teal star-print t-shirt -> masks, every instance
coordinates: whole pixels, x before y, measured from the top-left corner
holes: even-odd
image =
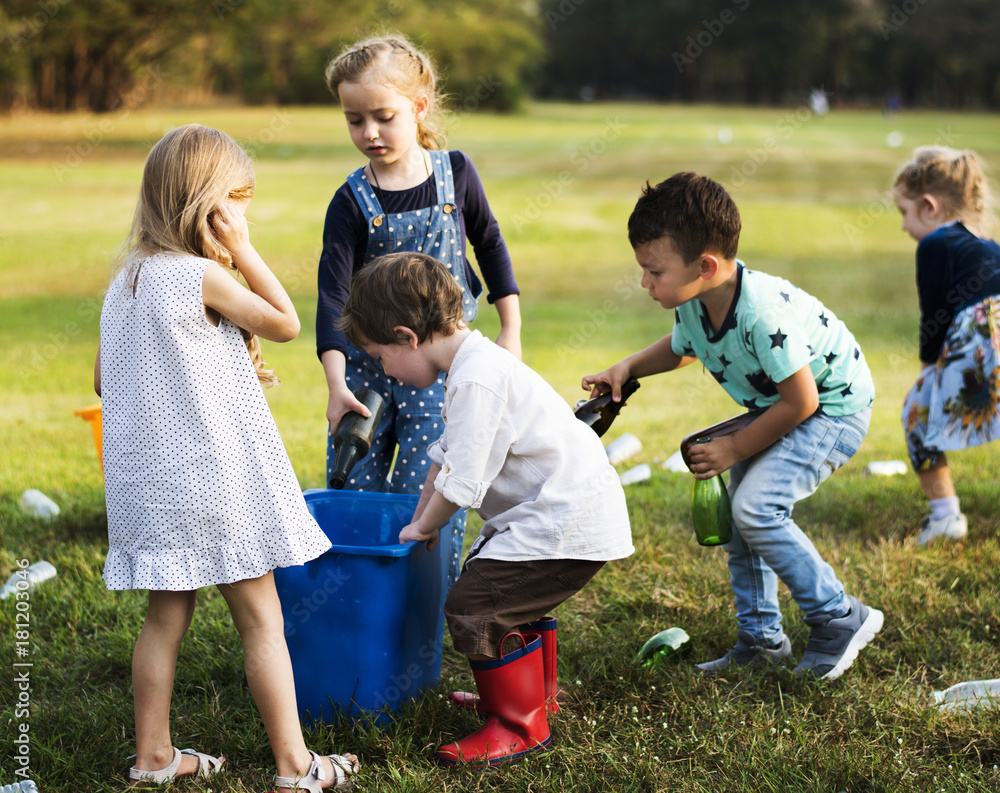
[[[695,299],[676,307],[671,343],[676,355],[696,357],[736,402],[751,411],[766,408],[780,400],[776,385],[808,364],[816,381],[821,409],[830,416],[850,415],[871,404],[874,397],[874,382],[860,347],[846,326],[816,298],[783,279],[748,269],[738,260],[737,285],[732,305],[719,331],[713,331],[701,300]]]

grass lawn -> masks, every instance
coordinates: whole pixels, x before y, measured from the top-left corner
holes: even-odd
[[[450,145],[473,156],[510,249],[522,291],[524,357],[571,403],[580,396],[579,379],[669,332],[672,318],[644,294],[624,226],[641,185],[686,169],[704,172],[730,187],[744,217],[740,256],[751,267],[787,277],[815,295],[847,322],[866,352],[878,390],[871,433],[856,458],[795,512],[850,592],[886,612],[886,628],[839,681],[801,681],[780,670],[703,680],[690,663],[719,656],[735,641],[735,622],[724,553],[694,545],[690,524],[690,477],[659,468],[686,434],[738,411],[700,366],[645,381],[607,438],[633,431],[645,445],[635,462],[652,463],[652,481],[627,488],[636,554],[608,566],[584,592],[560,608],[560,666],[571,700],[553,723],[552,750],[490,774],[440,769],[430,760],[436,747],[471,732],[478,719],[449,707],[440,695],[472,684],[468,666],[445,642],[442,684],[381,731],[341,724],[309,729],[309,746],[357,752],[365,765],[358,789],[376,791],[994,791],[1000,788],[1000,709],[950,716],[929,707],[930,692],[964,680],[1000,677],[999,447],[994,444],[950,456],[970,534],[963,546],[919,550],[913,532],[926,507],[914,476],[866,477],[867,462],[906,459],[898,409],[917,372],[914,244],[902,231],[888,192],[893,172],[915,145],[934,142],[974,149],[1000,175],[1000,117],[974,114],[903,113],[890,121],[873,112],[836,111],[820,119],[801,108],[752,109],[626,104],[530,104],[521,115],[451,117]],[[265,344],[265,355],[284,382],[267,395],[303,488],[323,486],[326,387],[314,350],[315,269],[326,204],[347,173],[362,163],[335,108],[138,110],[107,115],[0,117],[0,367],[5,373],[0,415],[5,463],[0,473],[0,576],[6,577],[21,559],[52,561],[60,573],[30,598],[30,718],[22,716],[16,683],[0,687],[0,785],[14,781],[17,731],[28,728],[32,776],[43,792],[123,790],[134,745],[130,684],[132,648],[144,615],[145,593],[107,593],[100,578],[107,545],[102,480],[90,431],[73,411],[94,403],[92,371],[107,264],[130,222],[145,153],[164,131],[191,120],[221,128],[255,151],[259,185],[250,211],[257,248],[294,295],[304,331],[292,344]],[[267,791],[274,764],[247,687],[238,638],[219,593],[207,590],[181,651],[174,696],[174,743],[227,755],[231,768],[211,790]],[[653,672],[635,666],[635,653],[648,636],[676,624],[691,634],[690,653]],[[45,491],[63,510],[51,523],[22,514],[17,499],[27,487]],[[0,602],[9,674],[19,673],[14,600]],[[809,636],[799,610],[781,588],[786,627],[797,655]],[[496,315],[484,300],[476,327],[495,335]],[[889,132],[902,133],[902,147],[888,146]]]

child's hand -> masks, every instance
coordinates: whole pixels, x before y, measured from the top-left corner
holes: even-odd
[[[735,453],[733,441],[733,435],[725,435],[703,443],[695,443],[690,449],[689,454],[691,461],[690,469],[697,479],[708,479],[727,470],[740,459]]]
[[[621,387],[630,375],[630,369],[624,362],[620,362],[600,373],[584,376],[581,385],[583,389],[590,390],[590,397],[593,398],[611,392],[614,401],[621,401]]]
[[[439,529],[435,528],[430,530],[424,529],[419,522],[415,522],[409,524],[402,529],[399,536],[399,542],[403,543],[411,541],[426,542],[428,551],[432,550],[438,543],[439,539]]]
[[[226,248],[235,259],[238,252],[250,246],[248,225],[243,211],[231,202],[226,202],[219,206],[209,217],[209,223],[216,238],[222,246]]]

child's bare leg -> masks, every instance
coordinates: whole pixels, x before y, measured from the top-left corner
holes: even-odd
[[[945,454],[941,453],[936,462],[930,469],[916,473],[928,501],[932,501],[944,498],[954,498],[956,494]]]
[[[169,717],[172,689],[180,643],[191,622],[195,607],[197,590],[176,592],[166,591],[150,591],[146,617],[134,649],[132,671],[136,729],[137,754],[135,768],[145,771],[161,770],[173,760],[173,750],[170,736]],[[197,770],[197,758],[185,755],[178,770],[178,776],[193,773]]]
[[[248,684],[263,721],[275,759],[278,776],[299,777],[308,772],[312,759],[305,745],[298,716],[291,663],[283,631],[283,616],[272,573],[264,576],[218,587],[229,606],[234,622],[242,640]],[[335,777],[329,760],[323,760],[327,780],[332,781]]]

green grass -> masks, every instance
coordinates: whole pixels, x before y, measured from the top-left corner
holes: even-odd
[[[820,298],[850,325],[869,358],[879,388],[871,433],[856,458],[795,512],[851,593],[886,611],[886,628],[842,679],[828,685],[776,672],[706,680],[693,675],[690,662],[721,655],[736,637],[725,555],[693,544],[689,522],[690,478],[659,469],[684,435],[737,411],[700,366],[645,382],[610,434],[635,432],[645,445],[636,462],[654,462],[653,480],[627,489],[637,554],[607,567],[584,592],[560,608],[560,669],[572,698],[553,724],[552,750],[487,774],[439,769],[430,761],[435,747],[472,731],[477,718],[449,707],[439,694],[472,684],[467,666],[446,641],[440,689],[410,706],[383,732],[338,725],[309,731],[309,745],[356,751],[364,764],[360,790],[871,791],[995,791],[1000,785],[1000,710],[950,717],[928,707],[929,692],[963,680],[1000,677],[998,450],[994,445],[952,455],[954,476],[972,530],[964,546],[919,550],[912,532],[926,507],[914,477],[867,477],[862,472],[869,461],[905,458],[898,408],[916,373],[913,247],[885,196],[893,171],[914,145],[936,141],[975,149],[1000,174],[1000,119],[986,115],[903,114],[890,123],[873,113],[840,111],[817,120],[796,109],[534,103],[519,116],[462,116],[452,121],[451,145],[473,155],[510,247],[523,293],[524,357],[570,402],[580,397],[579,379],[669,331],[671,318],[645,297],[625,236],[625,223],[641,184],[687,169],[705,172],[731,187],[745,220],[740,253],[750,266],[785,276]],[[129,224],[145,152],[166,129],[194,120],[220,127],[256,149],[259,190],[249,212],[259,249],[295,296],[305,332],[294,343],[264,347],[284,384],[267,395],[303,488],[322,485],[326,389],[314,350],[315,265],[326,202],[359,161],[334,108],[138,110],[110,116],[18,116],[0,119],[0,367],[5,373],[0,415],[6,461],[0,474],[0,577],[20,559],[49,559],[60,574],[31,597],[31,768],[43,792],[122,790],[134,745],[129,684],[132,647],[143,617],[144,593],[107,593],[100,578],[107,546],[102,481],[89,429],[72,411],[96,402],[91,386],[100,301],[109,260]],[[267,791],[273,760],[244,678],[239,642],[221,597],[207,590],[182,649],[175,689],[173,723],[176,744],[227,754],[231,770],[212,790]],[[645,638],[674,624],[692,635],[689,654],[653,673],[632,662]],[[0,785],[12,781],[15,686],[0,685]],[[55,522],[42,523],[21,513],[16,498],[29,486],[43,490],[63,507]],[[782,588],[785,622],[797,653],[809,632]],[[10,673],[16,660],[12,600],[0,605]],[[484,300],[478,327],[495,334],[496,316]],[[905,134],[903,148],[886,147],[891,129]],[[717,143],[721,126],[733,132],[729,146]]]

